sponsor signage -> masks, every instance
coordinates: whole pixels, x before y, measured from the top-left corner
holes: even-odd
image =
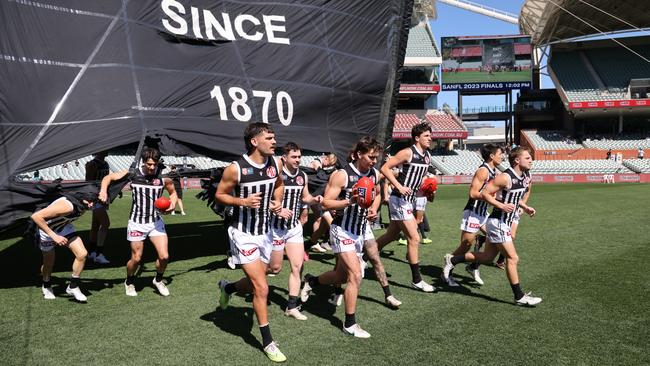
[[[615,108],[638,107],[650,107],[650,99],[633,99],[629,100],[600,101],[580,102],[569,102],[569,109],[583,109],[606,108]]]
[[[401,84],[400,86],[399,93],[405,94],[409,93],[414,94],[435,94],[439,93],[441,89],[440,85],[434,84]]]

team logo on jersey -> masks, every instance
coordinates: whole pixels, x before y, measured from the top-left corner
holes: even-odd
[[[271,178],[273,178],[277,176],[276,168],[271,166],[266,169],[266,175]]]
[[[426,164],[429,164],[430,163],[430,159],[428,155],[425,155],[424,160]]]
[[[240,249],[240,253],[245,256],[247,256],[247,257],[253,254],[258,248],[256,247],[249,249]]]
[[[155,185],[160,185],[161,182],[160,179],[156,178],[154,180],[153,178],[152,184]]]
[[[304,180],[302,176],[298,176],[296,179],[296,184],[298,185],[302,185],[304,184]]]
[[[242,175],[252,175],[253,173],[253,168],[243,168],[242,171]]]
[[[358,181],[359,178],[356,176],[349,176],[349,180],[350,182],[354,182]]]

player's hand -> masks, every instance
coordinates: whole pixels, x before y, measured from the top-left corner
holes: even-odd
[[[103,203],[107,203],[108,199],[108,196],[106,191],[100,191],[98,196],[98,200]]]
[[[286,220],[290,219],[293,215],[293,211],[290,210],[286,208],[281,208],[279,214],[278,212],[277,216]]]
[[[54,242],[58,245],[60,246],[64,246],[68,244],[68,240],[66,237],[58,235],[59,234],[53,234],[55,235],[51,237]]]
[[[173,212],[174,212],[175,208],[175,204],[173,200],[172,202],[171,200],[170,207],[162,213],[167,214],[169,214]]]
[[[377,210],[372,207],[368,209],[367,214],[367,220],[373,222],[375,221],[378,215]]]
[[[528,214],[531,218],[535,216],[536,212],[536,211],[533,207],[527,206],[526,207],[522,207],[522,208],[526,214]]]
[[[352,192],[352,194],[349,199],[350,205],[354,205],[355,204],[358,202],[358,190],[357,188],[353,188],[351,194]]]
[[[413,192],[411,188],[400,185],[400,187],[396,188],[400,193],[403,196],[407,196],[412,194]]]
[[[243,200],[243,206],[249,208],[259,208],[261,205],[261,197],[262,193],[261,192],[257,192],[250,195],[244,199]],[[273,210],[273,202],[271,202],[271,207]]]
[[[514,204],[510,203],[505,203],[501,209],[501,210],[505,212],[510,213],[514,212],[516,208]]]
[[[313,202],[314,204],[318,204],[322,203],[323,199],[323,196],[322,195],[318,195],[313,197]]]

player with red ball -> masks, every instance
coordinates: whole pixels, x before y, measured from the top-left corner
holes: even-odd
[[[163,281],[163,275],[169,259],[168,240],[164,223],[160,214],[172,213],[178,200],[172,180],[161,176],[163,167],[160,163],[161,157],[160,151],[154,148],[146,147],[142,150],[141,159],[142,165],[131,171],[127,170],[109,174],[102,179],[99,200],[106,203],[108,199],[107,189],[112,181],[120,180],[126,177],[131,182],[132,196],[132,206],[127,227],[127,239],[131,244],[131,257],[127,264],[127,278],[124,284],[126,296],[137,296],[135,284],[135,275],[144,250],[144,240],[148,237],[155,248],[158,256],[156,263],[156,275],[152,282],[161,296],[170,296],[169,290]],[[162,197],[163,189],[169,193],[169,199]]]
[[[345,307],[345,319],[343,331],[347,334],[360,338],[369,338],[370,334],[357,324],[355,315],[357,298],[362,278],[361,256],[365,250],[371,261],[382,285],[388,285],[383,267],[379,258],[377,246],[369,222],[376,219],[381,200],[378,190],[379,173],[374,167],[382,150],[380,144],[372,137],[364,137],[355,144],[351,154],[352,161],[344,168],[333,173],[328,181],[322,205],[325,210],[335,210],[336,214],[330,228],[330,238],[333,251],[337,257],[335,268],[318,276],[306,275],[304,287],[301,291],[301,301],[307,301],[312,288],[319,285],[337,285],[346,284],[344,293]]]

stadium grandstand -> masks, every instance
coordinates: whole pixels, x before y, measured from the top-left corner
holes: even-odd
[[[85,178],[85,164],[93,158],[92,156],[87,156],[76,160],[39,170],[39,180],[50,181],[61,178],[66,181],[83,181]],[[230,161],[212,159],[207,157],[199,156],[163,156],[163,162],[165,166],[163,174],[168,173],[172,166],[187,167],[193,169],[207,170],[215,168],[221,168],[229,165]],[[115,172],[127,170],[133,163],[135,159],[135,155],[109,155],[104,159],[109,164],[111,171]],[[320,155],[315,153],[306,151],[301,160],[301,166],[307,166]],[[22,180],[34,180],[34,173],[24,173],[17,176]]]

